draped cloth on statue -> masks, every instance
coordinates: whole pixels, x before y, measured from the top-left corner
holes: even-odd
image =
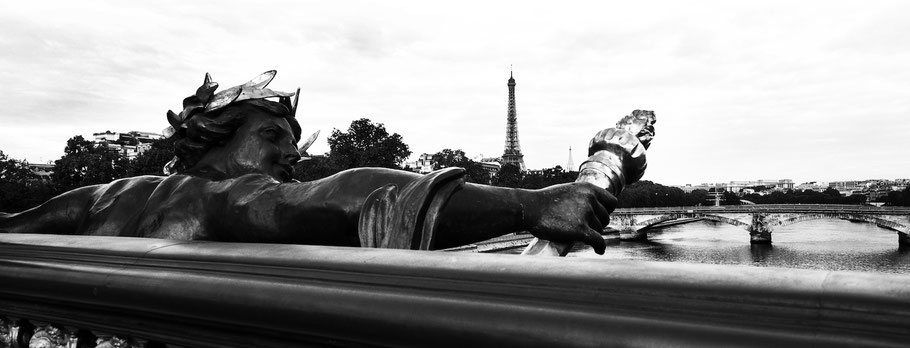
[[[440,170],[430,173],[401,187],[393,184],[386,185],[372,192],[367,198],[361,210],[358,228],[361,247],[428,250],[434,247],[436,229],[440,212],[445,206],[452,194],[463,185],[465,169],[454,167]]]

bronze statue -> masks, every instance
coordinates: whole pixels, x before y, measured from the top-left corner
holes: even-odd
[[[285,243],[348,246],[385,246],[419,249],[438,249],[467,244],[512,232],[527,231],[540,238],[557,242],[583,242],[602,254],[606,246],[600,234],[616,204],[615,197],[602,188],[583,182],[557,185],[538,190],[512,189],[464,183],[462,170],[452,168],[425,175],[380,168],[355,168],[317,181],[299,182],[292,180],[294,164],[302,158],[296,146],[302,134],[295,116],[297,93],[276,92],[265,88],[276,74],[272,70],[247,83],[214,94],[218,86],[208,74],[196,94],[185,99],[182,113],[167,112],[171,128],[166,135],[176,137],[175,158],[167,167],[170,176],[141,176],[116,180],[110,183],[79,188],[57,196],[37,207],[16,214],[0,213],[0,231],[10,233],[37,233],[124,236],[213,241]]]

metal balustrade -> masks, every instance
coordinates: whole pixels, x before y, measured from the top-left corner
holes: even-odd
[[[393,346],[905,346],[910,334],[910,276],[731,266],[521,256],[313,246],[198,242],[112,237],[0,234],[0,315],[17,325],[18,347],[25,347],[21,331],[44,327],[45,341],[75,345],[205,347]]]

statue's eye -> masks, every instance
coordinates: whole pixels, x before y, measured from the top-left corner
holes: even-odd
[[[274,141],[278,139],[279,133],[274,129],[269,128],[271,129],[267,129],[262,132],[264,138],[265,138],[270,141]]]

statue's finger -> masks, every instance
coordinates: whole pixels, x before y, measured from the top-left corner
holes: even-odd
[[[592,203],[594,215],[598,221],[600,226],[601,230],[609,224],[610,219],[609,215],[610,213],[605,206],[598,201]],[[597,229],[595,226],[595,230]]]
[[[584,233],[584,237],[583,242],[588,245],[592,247],[597,254],[602,255],[604,254],[606,247],[606,243],[603,238],[599,232],[593,229],[588,228]]]

